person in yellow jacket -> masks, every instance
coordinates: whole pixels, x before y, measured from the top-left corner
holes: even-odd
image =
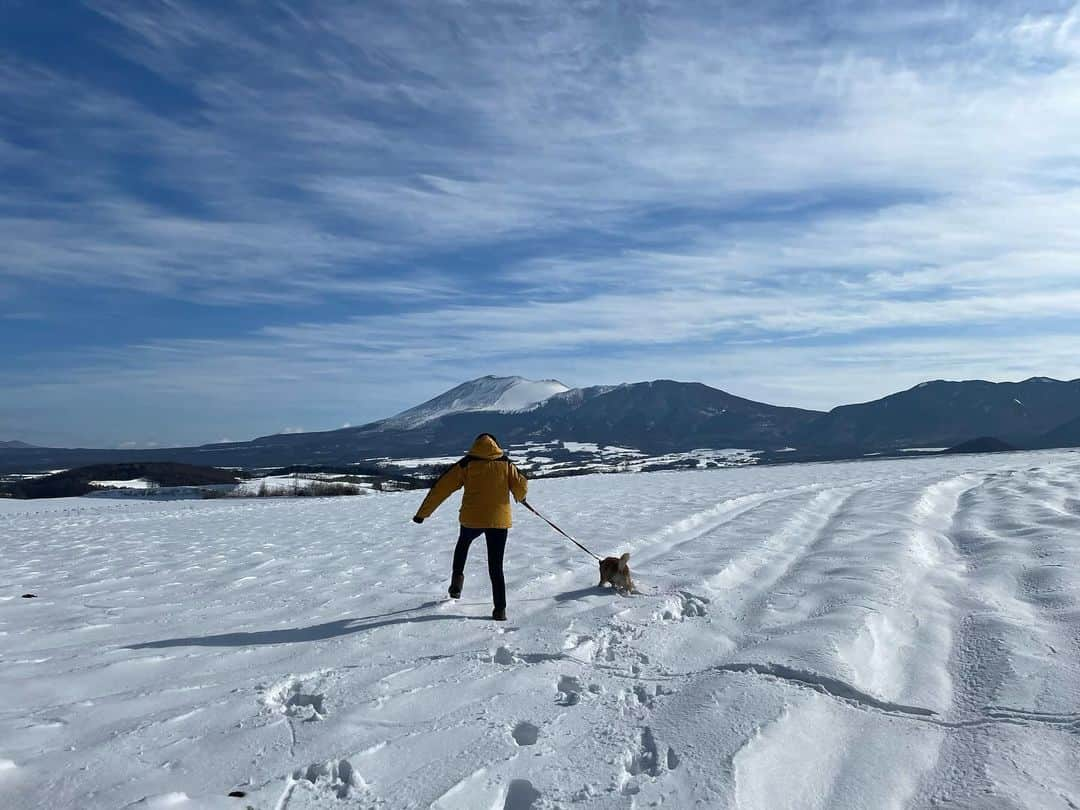
[[[456,599],[460,597],[464,581],[464,570],[470,545],[481,534],[485,535],[494,608],[492,619],[506,620],[506,603],[503,558],[509,529],[512,525],[510,495],[518,502],[526,500],[527,480],[509,459],[491,434],[483,433],[478,436],[466,456],[452,466],[434,483],[413,519],[417,523],[422,523],[456,490],[464,488],[460,511],[460,534],[454,552],[451,584],[448,591],[450,597]]]

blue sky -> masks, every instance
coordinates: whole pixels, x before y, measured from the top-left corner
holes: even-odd
[[[873,398],[932,378],[1080,377],[1080,15],[1080,5],[1066,3],[898,2],[712,4],[649,2],[249,2],[7,0],[0,41],[0,438],[61,445],[144,446],[244,438],[289,429],[328,429],[390,415],[473,376],[510,373],[586,385],[667,377],[701,381],[757,400],[819,408]]]

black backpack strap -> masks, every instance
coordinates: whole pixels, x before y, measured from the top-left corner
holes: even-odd
[[[475,461],[482,460],[470,455],[466,455],[455,464],[463,470],[467,470],[469,464]],[[510,467],[515,467],[508,455],[504,453],[505,454],[496,459],[492,459],[492,461],[504,462]]]

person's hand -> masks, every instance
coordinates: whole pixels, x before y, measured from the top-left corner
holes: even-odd
[[[419,516],[414,516],[412,519],[413,522],[417,524],[422,524],[424,520],[425,519]]]

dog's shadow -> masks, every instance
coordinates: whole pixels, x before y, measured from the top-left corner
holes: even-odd
[[[553,598],[558,603],[573,601],[578,601],[591,596],[600,596],[618,594],[614,589],[598,585],[594,585],[589,587],[579,589],[558,594]]]
[[[310,642],[370,631],[382,627],[406,624],[465,619],[490,621],[489,617],[459,614],[420,613],[441,604],[443,600],[432,600],[416,606],[386,613],[340,620],[304,627],[247,632],[236,632],[215,635],[175,638],[129,645],[126,649],[154,649],[185,646],[228,647],[256,646]]]

